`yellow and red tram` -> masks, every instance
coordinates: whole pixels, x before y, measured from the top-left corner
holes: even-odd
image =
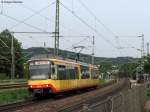
[[[99,82],[98,77],[98,71],[97,67],[94,66],[89,64],[78,62],[71,60],[65,60],[53,58],[49,58],[45,59],[38,59],[30,60],[28,61],[29,67],[29,79],[28,81],[29,91],[34,94],[55,93],[54,94],[71,90],[75,90],[83,88],[94,87],[98,86]]]

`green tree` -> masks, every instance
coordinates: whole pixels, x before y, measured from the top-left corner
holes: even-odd
[[[103,75],[103,78],[106,78],[108,74],[108,72],[111,72],[112,68],[112,64],[109,62],[101,62],[100,65],[99,69],[100,73],[104,74]]]
[[[146,56],[144,59],[144,72],[148,74],[150,74],[150,56]]]
[[[125,64],[124,63],[121,67],[120,65],[119,72],[119,76],[122,77],[129,77],[133,79],[137,78],[136,77],[136,70],[139,65],[139,63],[137,62],[130,62]]]
[[[23,77],[23,61],[22,57],[23,57],[21,50],[21,43],[19,43],[17,39],[6,29],[5,31],[4,29],[4,31],[0,33],[0,71],[1,73],[5,73],[8,77],[10,77],[11,71],[11,59],[12,61],[11,54],[11,46],[12,36],[14,39],[14,46],[15,62],[15,77],[19,77],[19,78]]]

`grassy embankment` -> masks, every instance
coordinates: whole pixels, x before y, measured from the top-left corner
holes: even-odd
[[[100,79],[99,82],[101,84],[107,83],[108,82],[104,79]]]
[[[23,88],[19,89],[15,89],[5,90],[0,90],[0,105],[19,101],[26,99],[29,95],[27,89]],[[6,76],[5,74],[0,74],[0,85],[6,84],[21,83],[26,82],[26,79],[19,79],[11,80],[7,77]]]
[[[21,89],[10,90],[0,91],[0,105],[3,104],[11,103],[23,100],[27,98],[29,96],[28,91],[27,89],[23,88]]]

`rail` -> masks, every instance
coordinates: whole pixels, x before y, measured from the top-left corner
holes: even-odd
[[[12,111],[21,107],[28,106],[26,105],[31,105],[36,103],[36,99],[32,98],[28,99],[27,100],[18,102],[5,105],[0,105],[0,112],[10,112],[10,109]]]
[[[0,90],[8,89],[12,89],[17,88],[27,87],[27,83],[25,82],[21,83],[16,83],[4,84],[0,84]],[[98,87],[100,88],[108,86],[116,82],[116,81],[113,80],[109,82],[101,85]]]
[[[102,94],[98,94],[94,96],[88,97],[86,99],[73,103],[75,104],[69,105],[66,107],[65,106],[59,109],[58,112],[76,112],[81,110],[79,109],[83,109],[81,108],[88,106],[86,105],[91,105],[104,100],[108,98],[108,96],[112,96],[116,94],[126,87],[129,88],[130,82],[129,84],[129,80],[125,79],[119,84],[115,85],[115,87],[114,87],[109,91],[107,91]]]
[[[27,83],[14,83],[12,84],[1,84],[0,86],[0,90],[8,89],[12,89],[17,88],[27,87]]]

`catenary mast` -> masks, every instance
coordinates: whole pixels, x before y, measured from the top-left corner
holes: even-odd
[[[56,0],[56,11],[55,24],[55,30],[54,35],[55,33],[55,45],[54,52],[54,56],[58,56],[59,54],[59,0]]]

